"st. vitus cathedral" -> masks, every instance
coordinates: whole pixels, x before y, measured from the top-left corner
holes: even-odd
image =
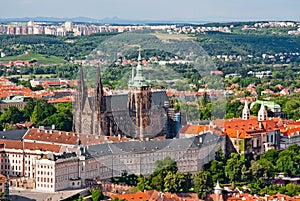
[[[168,98],[165,91],[155,91],[151,89],[151,85],[148,83],[143,75],[143,70],[141,62],[141,53],[139,50],[138,63],[137,67],[132,67],[132,77],[128,84],[129,90],[128,94],[118,94],[106,96],[105,97],[99,66],[97,70],[98,71],[93,96],[89,96],[87,87],[84,78],[84,73],[82,67],[80,69],[77,87],[77,92],[75,96],[73,121],[74,131],[78,133],[110,136],[123,135],[129,137],[143,139],[152,138],[160,135],[164,135],[168,138],[172,138],[176,136],[180,126],[180,114],[176,113],[174,109],[170,106]]]

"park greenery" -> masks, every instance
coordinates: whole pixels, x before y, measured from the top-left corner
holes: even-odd
[[[14,129],[14,125],[18,123],[27,122],[31,122],[38,126],[48,126],[55,125],[57,130],[70,131],[72,128],[72,117],[73,119],[72,110],[72,103],[59,103],[54,105],[49,103],[45,100],[41,99],[30,99],[27,103],[23,110],[19,110],[18,108],[14,106],[4,110],[0,116],[0,123],[1,129]]]
[[[137,176],[130,174],[122,174],[122,176],[117,178],[112,178],[112,181],[116,183],[124,183],[128,185],[136,186],[140,191],[149,190],[156,190],[162,192],[178,193],[179,192],[196,192],[201,199],[204,199],[212,191],[218,180],[222,184],[226,184],[238,189],[242,190],[241,186],[246,186],[246,192],[253,194],[263,195],[267,194],[272,195],[279,193],[285,194],[290,196],[294,196],[300,194],[300,187],[295,184],[287,182],[282,186],[275,183],[276,177],[280,174],[291,177],[295,177],[300,174],[300,147],[297,145],[292,145],[287,150],[279,151],[271,149],[264,154],[257,156],[250,154],[242,154],[232,153],[226,157],[220,147],[215,155],[215,159],[204,165],[203,169],[193,174],[187,172],[186,174],[179,172],[176,162],[172,159],[168,157],[160,161],[156,161],[156,168],[154,172],[148,176]]]

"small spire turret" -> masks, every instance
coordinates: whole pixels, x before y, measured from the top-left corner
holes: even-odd
[[[244,120],[248,120],[250,117],[250,109],[249,109],[247,100],[245,100],[245,104],[242,112],[242,119]]]
[[[264,105],[264,103],[262,100],[260,111],[259,109],[258,116],[258,121],[263,121],[267,120],[267,111]]]

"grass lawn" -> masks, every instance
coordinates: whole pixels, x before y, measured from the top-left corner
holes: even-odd
[[[8,63],[10,61],[14,61],[19,60],[26,61],[35,60],[40,64],[47,65],[58,64],[65,63],[65,62],[62,58],[54,56],[47,56],[39,54],[30,54],[28,55],[23,55],[13,56],[9,56],[2,58],[0,58],[0,62],[4,63]]]

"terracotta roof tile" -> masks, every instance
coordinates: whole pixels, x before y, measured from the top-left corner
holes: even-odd
[[[24,149],[27,150],[34,150],[49,151],[57,153],[60,153],[61,147],[62,146],[50,144],[37,143],[31,142],[24,142]],[[23,149],[22,146],[23,146],[21,141],[11,140],[0,140],[0,144],[4,144],[5,146],[5,148],[12,149]]]
[[[80,144],[85,145],[90,145],[99,144],[107,142],[112,142],[129,141],[130,139],[125,137],[111,136],[96,135],[90,134],[80,134],[72,132],[68,132],[55,130],[49,130],[34,128],[32,129],[31,129],[25,134],[24,139],[39,142],[45,142],[62,145],[77,145],[79,142],[79,137],[80,139]]]

